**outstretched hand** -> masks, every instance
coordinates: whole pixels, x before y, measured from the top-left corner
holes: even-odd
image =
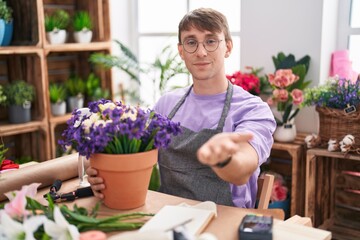
[[[234,132],[230,133],[223,132],[225,133],[220,133],[215,135],[211,138],[204,144],[200,147],[197,153],[198,160],[202,163],[211,166],[216,166],[216,164],[223,162],[234,154],[241,149],[241,143],[245,143],[252,139],[253,135],[249,133],[238,133]]]

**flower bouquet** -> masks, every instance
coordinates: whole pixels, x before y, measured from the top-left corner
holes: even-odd
[[[95,230],[106,232],[112,231],[131,230],[139,228],[147,221],[145,217],[154,215],[155,214],[138,212],[127,214],[121,214],[103,218],[97,218],[98,205],[94,207],[91,212],[84,208],[75,205],[72,211],[65,205],[59,206],[54,204],[49,194],[47,198],[48,202],[48,206],[43,205],[35,199],[37,190],[41,183],[34,183],[26,186],[23,186],[21,190],[5,193],[10,202],[0,205],[0,239],[68,239],[86,239],[86,231]]]
[[[157,160],[157,148],[165,148],[169,145],[171,136],[180,134],[180,124],[173,122],[169,119],[151,110],[145,110],[139,107],[134,107],[122,104],[121,102],[113,102],[109,100],[100,100],[89,103],[89,108],[73,111],[73,117],[67,122],[68,127],[62,134],[64,139],[60,140],[60,144],[66,149],[70,146],[78,151],[80,155],[85,156],[90,159],[90,166],[98,170],[99,176],[103,178],[106,183],[106,189],[102,192],[105,197],[104,204],[110,208],[121,209],[130,209],[138,207],[144,204],[147,190],[152,170],[156,164]]]
[[[268,80],[273,90],[272,97],[268,99],[267,103],[271,106],[276,104],[277,108],[281,115],[281,118],[275,116],[276,121],[278,126],[282,126],[290,123],[291,120],[295,118],[298,113],[300,109],[299,107],[303,100],[303,91],[310,83],[310,81],[305,81],[305,76],[308,72],[310,57],[306,56],[299,60],[295,62],[295,58],[291,53],[286,57],[283,53],[279,53],[277,57],[273,57],[273,61],[276,69],[275,74],[268,74]],[[294,104],[296,107],[295,111],[293,108]]]
[[[360,88],[360,78],[353,82],[353,81],[337,77],[327,79],[324,85],[322,85],[312,88],[306,89],[303,106],[316,106],[316,110],[319,114],[320,122],[319,136],[323,144],[327,144],[329,140],[335,141],[337,143],[347,135],[349,134],[354,136],[356,145],[353,147],[360,147]]]
[[[264,76],[259,76],[259,74],[262,70],[262,68],[255,68],[248,66],[245,68],[251,72],[245,72],[237,71],[232,74],[233,75],[226,75],[227,78],[232,84],[237,85],[241,87],[245,90],[249,92],[254,95],[259,95],[262,93],[266,93],[267,89],[269,85]]]

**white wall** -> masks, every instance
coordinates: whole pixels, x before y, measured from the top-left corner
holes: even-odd
[[[310,68],[305,80],[312,80],[312,85],[316,85],[326,77],[329,70],[330,56],[331,52],[334,51],[336,42],[336,30],[337,4],[338,0],[273,0],[269,1],[265,0],[242,0],[241,23],[241,70],[246,66],[264,67],[263,73],[272,73],[275,69],[271,57],[282,51],[287,55],[291,53],[298,59],[306,55],[311,56]],[[308,107],[301,110],[296,119],[297,130],[304,132],[318,132],[318,123],[317,114],[313,108]]]

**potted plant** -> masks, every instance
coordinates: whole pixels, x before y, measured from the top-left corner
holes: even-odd
[[[66,29],[68,26],[70,22],[70,17],[68,13],[66,11],[62,10],[57,10],[51,15],[46,15],[45,18],[45,27],[47,39],[51,44],[62,44],[66,42],[67,37],[67,33]]]
[[[11,7],[7,6],[6,2],[2,0],[0,0],[0,46],[8,46],[10,43],[12,38],[13,32],[13,22],[12,13],[13,11]]]
[[[90,73],[85,83],[86,85],[86,95],[88,99],[88,100],[93,101],[103,99],[108,99],[110,95],[109,90],[107,89],[102,89],[100,84],[100,80],[94,73]]]
[[[6,99],[7,99],[3,89],[3,87],[4,86],[0,85],[0,105],[5,104],[6,103]]]
[[[120,102],[113,102],[109,100],[100,100],[89,103],[88,109],[80,111],[74,111],[71,119],[67,122],[68,128],[62,133],[63,139],[58,142],[65,149],[71,146],[79,152],[79,154],[85,156],[90,159],[90,165],[99,170],[99,175],[105,179],[107,186],[103,193],[105,195],[104,204],[110,208],[121,209],[129,209],[136,208],[144,204],[149,183],[153,167],[157,162],[157,148],[166,148],[170,142],[171,135],[176,135],[180,133],[180,124],[176,123],[152,110],[124,105]]]
[[[88,12],[84,11],[79,11],[77,12],[76,12],[73,19],[74,37],[75,42],[80,43],[87,43],[91,42],[92,36],[92,21],[90,16]]]
[[[272,95],[267,101],[270,106],[276,105],[276,109],[273,110],[274,116],[277,123],[277,128],[274,134],[274,139],[283,142],[292,142],[296,136],[296,128],[294,120],[300,109],[300,106],[303,101],[303,91],[312,81],[305,81],[305,75],[307,74],[309,67],[310,57],[307,55],[296,61],[294,55],[290,54],[287,57],[284,53],[280,52],[277,56],[273,56],[273,60],[276,70],[274,74],[268,74],[268,80],[272,89],[273,89]]]
[[[71,112],[75,109],[82,108],[84,105],[85,84],[84,80],[77,76],[72,76],[74,77],[70,77],[65,83],[65,86],[67,91],[68,111]]]
[[[360,77],[355,82],[348,79],[336,77],[332,77],[327,80],[325,84],[311,88],[306,89],[302,106],[314,106],[319,115],[320,124],[319,125],[319,135],[321,143],[325,145],[330,144],[329,140],[333,140],[331,144],[339,144],[344,137],[349,134],[355,137],[355,147],[360,149],[360,124],[359,126],[360,118]]]
[[[49,87],[49,93],[51,105],[51,109],[52,115],[56,116],[63,115],[66,113],[66,101],[65,103],[66,95],[66,89],[64,85],[59,83],[51,83]]]
[[[6,103],[9,107],[9,119],[10,123],[23,123],[31,121],[31,103],[35,96],[35,91],[34,87],[30,84],[22,80],[17,80],[5,86],[4,91],[6,98]]]

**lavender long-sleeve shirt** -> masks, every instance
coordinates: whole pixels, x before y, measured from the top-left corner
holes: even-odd
[[[223,132],[251,132],[254,136],[250,143],[256,151],[259,157],[259,164],[257,169],[252,175],[246,184],[239,186],[230,183],[230,188],[232,195],[234,205],[240,207],[249,208],[253,208],[256,200],[257,186],[257,181],[260,171],[260,165],[265,162],[270,153],[273,142],[272,134],[277,126],[269,106],[258,97],[251,95],[240,87],[234,85],[234,90],[230,109],[225,122]],[[204,128],[215,129],[218,124],[224,104],[226,92],[214,95],[197,95],[192,90],[189,95],[172,120],[193,131],[197,132]],[[171,111],[179,100],[187,91],[188,87],[180,89],[177,89],[161,97],[154,107],[155,111],[163,115],[168,116]]]

